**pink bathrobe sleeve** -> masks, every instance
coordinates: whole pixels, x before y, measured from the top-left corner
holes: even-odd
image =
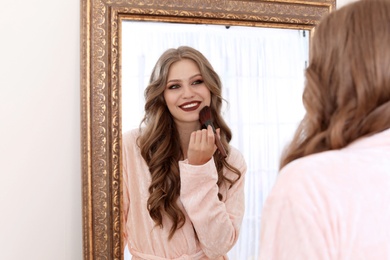
[[[204,165],[196,166],[190,165],[185,161],[179,161],[181,184],[181,193],[177,203],[184,213],[186,220],[183,227],[176,231],[171,240],[168,239],[171,222],[169,218],[163,218],[163,228],[158,227],[150,217],[147,208],[148,190],[151,180],[151,176],[145,161],[140,154],[139,148],[136,144],[136,140],[139,135],[138,129],[123,134],[123,201],[124,233],[125,241],[134,259],[162,260],[167,259],[189,259],[193,260],[208,259],[227,259],[226,254],[237,240],[245,209],[244,200],[244,184],[246,169],[246,164],[244,158],[238,150],[232,146],[227,161],[242,173],[241,178],[229,189],[226,184],[218,188],[217,181],[217,173],[213,158]],[[224,173],[229,179],[236,179],[237,175],[226,169]],[[217,198],[218,190],[223,197],[222,202]]]
[[[349,259],[390,259],[390,129],[356,141],[343,149],[324,152],[301,158],[292,162],[282,169],[277,181],[266,201],[262,213],[260,252],[262,260],[336,259],[340,260]]]
[[[231,189],[223,189],[227,192],[223,193],[223,201],[219,200],[217,195],[219,191],[217,184],[218,177],[213,158],[209,162],[201,166],[195,166],[187,164],[186,162],[179,162],[181,181],[181,194],[180,199],[195,229],[200,242],[200,245],[204,253],[210,258],[214,258],[225,255],[231,249],[238,239],[240,227],[244,213],[244,173],[242,176]],[[245,163],[239,153],[234,150],[231,156],[236,156],[228,160],[241,163],[235,164],[241,172],[245,173],[246,169]],[[235,178],[231,173],[229,178]]]

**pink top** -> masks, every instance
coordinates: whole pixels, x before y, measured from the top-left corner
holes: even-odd
[[[217,173],[213,158],[204,165],[197,166],[189,165],[186,160],[179,162],[181,185],[181,192],[178,203],[186,218],[184,226],[175,232],[171,240],[167,240],[172,222],[167,218],[163,218],[163,229],[157,226],[151,218],[147,209],[148,189],[151,181],[151,177],[146,163],[140,154],[140,150],[136,143],[136,139],[139,135],[138,128],[124,134],[123,139],[123,178],[124,188],[123,195],[124,201],[123,206],[124,210],[125,240],[134,259],[162,260],[167,259],[227,259],[226,253],[230,250],[237,240],[244,212],[244,178],[246,170],[246,164],[243,157],[239,151],[231,147],[230,154],[226,160],[241,171],[242,176],[230,190],[225,185],[219,189],[217,185]],[[231,179],[236,179],[237,175],[226,169],[225,176]],[[219,201],[217,195],[219,191],[223,196],[223,201]],[[199,239],[195,238],[194,227]]]
[[[283,168],[274,187],[266,201],[262,215],[260,251],[262,259],[352,259],[390,259],[390,129],[369,137],[361,138],[343,149],[323,152],[298,159],[290,163]]]

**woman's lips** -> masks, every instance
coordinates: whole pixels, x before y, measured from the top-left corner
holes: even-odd
[[[199,107],[201,103],[202,102],[196,101],[194,102],[188,102],[181,105],[179,107],[183,110],[187,112],[197,110]]]

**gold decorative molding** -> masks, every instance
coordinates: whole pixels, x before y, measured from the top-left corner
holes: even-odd
[[[312,30],[323,16],[335,9],[335,0],[319,0],[305,1],[293,0],[269,1],[251,0],[132,0],[81,0],[81,126],[83,202],[83,237],[84,259],[123,259],[123,252],[121,208],[122,199],[121,164],[121,114],[120,33],[122,20],[159,21],[188,23],[200,23],[265,27],[303,29]]]

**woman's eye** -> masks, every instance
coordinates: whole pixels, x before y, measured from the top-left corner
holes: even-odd
[[[176,89],[180,87],[179,85],[172,85],[167,88],[169,89]]]
[[[193,82],[192,85],[196,85],[204,83],[203,82],[203,80],[197,80]]]

